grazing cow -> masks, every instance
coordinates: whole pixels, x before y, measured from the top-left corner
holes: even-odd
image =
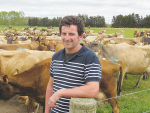
[[[121,61],[123,66],[123,75],[126,74],[140,75],[140,77],[137,83],[134,87],[134,88],[139,87],[139,84],[143,75],[141,74],[146,71],[146,70],[150,64],[150,48],[148,51],[147,49],[143,47],[133,46],[125,46],[117,44],[112,44],[104,45],[100,43],[102,42],[93,42],[87,45],[90,49],[98,51],[101,50],[101,55],[99,56],[110,59],[111,58],[117,59]],[[123,81],[123,76],[122,78],[122,83]]]
[[[7,100],[11,98],[15,95],[18,94],[28,96],[33,100],[40,104],[40,105],[44,106],[45,102],[45,96],[47,84],[49,80],[49,72],[51,60],[51,58],[49,58],[44,60],[43,60],[33,66],[29,69],[21,73],[19,73],[15,75],[4,75],[0,80],[0,99],[5,100]],[[118,87],[121,81],[122,80],[118,80],[121,78],[121,65],[112,61],[111,61],[100,59],[101,64],[102,68],[102,78],[101,80],[99,94],[97,99],[99,100],[107,98],[109,98],[117,96],[117,93],[120,93],[120,87]],[[119,113],[120,109],[120,106],[116,97],[112,99],[108,100],[110,103],[114,113]]]
[[[9,26],[9,29],[12,29],[12,26]]]

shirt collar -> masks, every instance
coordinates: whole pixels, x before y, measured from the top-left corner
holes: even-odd
[[[87,47],[82,43],[80,44],[82,47],[76,54],[77,56],[81,56],[84,52]],[[62,52],[63,56],[65,55],[65,47]]]

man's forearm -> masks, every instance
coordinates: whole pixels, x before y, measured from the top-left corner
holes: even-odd
[[[69,97],[67,98],[74,97],[78,97],[93,98],[97,98],[99,90],[99,82],[90,82],[86,84],[86,85],[70,89],[62,89],[57,91],[56,93],[59,93],[56,95],[60,95],[62,97]]]
[[[78,97],[93,98],[97,98],[99,90],[99,82],[88,82],[86,85],[74,88],[68,89],[61,89],[56,92],[50,97],[49,101],[49,105],[51,108],[55,108],[59,105],[54,104],[62,97],[68,97],[66,98],[74,97]]]

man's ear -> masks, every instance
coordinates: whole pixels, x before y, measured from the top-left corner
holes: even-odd
[[[81,41],[82,37],[83,39],[84,34],[83,32],[79,37]]]

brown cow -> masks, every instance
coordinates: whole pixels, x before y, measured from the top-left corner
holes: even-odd
[[[56,44],[55,51],[56,52],[57,52],[62,49],[64,48],[64,46],[62,42],[60,41]]]
[[[28,70],[18,74],[14,75],[8,75],[10,76],[4,75],[0,81],[0,99],[5,100],[7,100],[11,98],[15,95],[18,94],[28,96],[32,99],[34,100],[41,105],[44,106],[45,100],[45,96],[47,84],[50,76],[49,77],[49,73],[51,58],[48,58],[48,59],[41,61]],[[100,59],[100,60],[102,67],[102,77],[100,85],[100,91],[97,99],[99,100],[102,99],[109,98],[117,96],[116,92],[117,90],[117,85],[118,81],[121,77],[120,76],[121,72],[121,68],[120,64],[111,61]],[[118,102],[117,98],[112,98],[114,99],[110,99],[109,101],[112,107],[114,113],[119,113],[120,109],[120,106]],[[118,88],[118,93],[120,92],[120,88]],[[119,82],[118,86],[120,84]]]
[[[9,26],[9,29],[12,29],[12,26]]]
[[[10,75],[14,75],[12,74],[16,73],[16,69],[18,69],[18,72],[22,72],[29,69],[35,64],[42,60],[49,58],[53,58],[52,57],[54,53],[55,52],[48,51],[44,51],[28,50],[19,50],[13,51],[1,50],[0,55],[0,76],[5,74]]]
[[[9,50],[18,50],[16,49],[21,48],[33,50],[47,50],[47,45],[43,47],[37,40],[36,42],[34,42],[26,44],[27,43],[23,44],[4,44],[0,45],[0,49]]]
[[[43,50],[47,51],[54,51],[55,53],[55,47],[57,43],[53,40],[41,40],[40,44],[44,47],[45,47],[47,48]]]

